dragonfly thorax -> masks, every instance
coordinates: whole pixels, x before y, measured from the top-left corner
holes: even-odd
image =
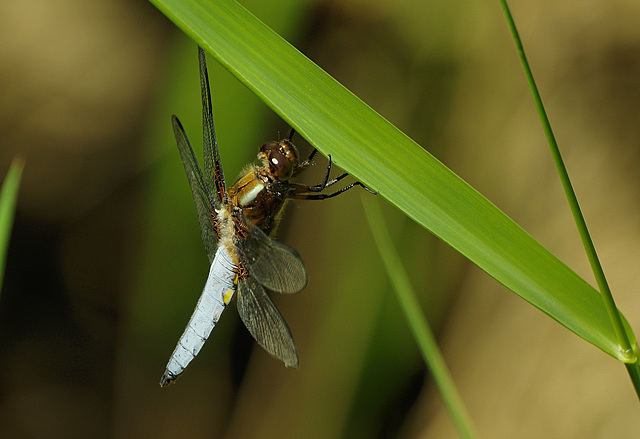
[[[274,183],[268,170],[258,167],[251,167],[244,175],[240,177],[228,191],[229,202],[239,211],[252,222],[266,233],[269,234],[274,227],[275,221],[284,204],[286,197],[282,192],[271,191],[269,187]]]
[[[296,148],[289,139],[284,140],[268,142],[261,146],[258,156],[261,162],[261,166],[250,166],[228,191],[229,202],[239,210],[245,216],[261,229],[268,234],[273,230],[278,216],[287,198],[287,193],[283,189],[287,188],[286,182],[300,171]]]

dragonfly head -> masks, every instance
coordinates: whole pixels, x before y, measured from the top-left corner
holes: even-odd
[[[260,149],[259,158],[268,164],[271,176],[278,181],[287,181],[293,176],[294,172],[298,166],[297,152],[295,147],[288,138],[277,142],[274,141],[263,144]]]

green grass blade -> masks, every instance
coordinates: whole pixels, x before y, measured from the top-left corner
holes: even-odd
[[[0,291],[3,283],[6,259],[15,211],[20,181],[24,164],[23,159],[14,159],[3,183],[0,193]]]
[[[233,0],[206,2],[199,0],[151,0],[156,6],[302,135],[322,152],[331,154],[335,162],[435,235],[453,247],[505,286],[583,338],[614,357],[626,362],[634,361],[621,350],[598,292],[543,247],[491,203],[436,159],[374,111]],[[215,95],[216,84],[211,85]],[[213,110],[223,108],[223,103]]]
[[[458,392],[437,344],[436,339],[422,311],[408,276],[393,245],[384,221],[379,205],[376,201],[366,197],[363,202],[368,221],[375,241],[391,282],[404,314],[425,361],[431,373],[435,383],[460,437],[467,438],[473,438],[477,437],[473,424]]]

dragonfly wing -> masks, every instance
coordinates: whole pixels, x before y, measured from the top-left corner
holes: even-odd
[[[241,319],[257,343],[272,355],[284,362],[286,367],[298,367],[298,357],[291,333],[285,321],[261,285],[250,276],[240,280],[238,287],[237,307]]]
[[[221,246],[217,251],[209,273],[207,281],[193,314],[170,359],[160,383],[162,387],[169,385],[180,375],[199,352],[219,319],[226,306],[231,299],[235,290],[235,266],[229,253],[225,246]]]
[[[221,165],[213,117],[210,88],[208,76],[206,57],[204,50],[198,46],[201,91],[203,114],[203,144],[204,176],[209,193],[217,193],[217,198],[220,203],[224,202],[226,186],[223,170]]]
[[[239,224],[246,239],[238,239],[238,245],[242,250],[248,270],[253,277],[266,288],[272,291],[285,294],[292,294],[297,293],[304,289],[307,283],[307,272],[299,255],[294,249],[268,237],[265,233],[244,216],[242,216]]]
[[[219,207],[219,203],[213,198],[213,194],[205,183],[202,172],[187,136],[178,118],[173,114],[172,119],[173,127],[179,151],[191,189],[196,208],[201,233],[201,237],[210,262],[213,263],[217,245],[217,232],[214,224],[215,208]]]

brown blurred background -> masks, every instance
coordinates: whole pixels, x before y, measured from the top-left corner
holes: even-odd
[[[300,370],[288,370],[255,346],[231,306],[199,356],[175,386],[161,390],[157,382],[206,280],[207,266],[188,185],[175,146],[168,116],[177,113],[199,152],[201,131],[196,47],[150,4],[142,1],[10,0],[0,3],[0,109],[2,136],[0,168],[4,174],[16,153],[27,159],[0,307],[0,438],[38,438],[289,437],[293,438],[456,437],[389,286],[366,225],[357,190],[323,203],[299,202],[289,208],[278,238],[299,250],[309,270],[309,287],[298,296],[274,298],[293,331],[300,357]],[[241,3],[474,186],[588,281],[593,280],[559,184],[514,48],[497,2],[342,1],[248,0]],[[635,437],[640,430],[639,403],[622,366],[525,303],[390,207],[385,205],[389,225],[481,438],[592,438]],[[563,2],[518,0],[511,7],[591,231],[619,306],[637,331],[640,327],[639,283],[640,190],[637,183],[640,146],[640,5],[636,0]],[[254,156],[260,144],[289,130],[254,96],[211,60],[213,106],[228,181]],[[303,181],[317,182],[324,166],[316,166]],[[310,148],[300,139],[303,155]]]

